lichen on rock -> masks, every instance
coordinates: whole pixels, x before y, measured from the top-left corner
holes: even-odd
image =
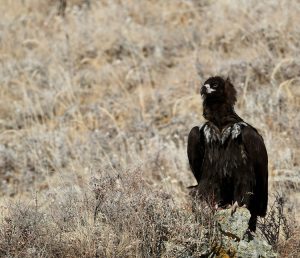
[[[223,234],[239,240],[243,239],[244,235],[248,228],[248,223],[251,215],[248,209],[240,208],[235,212],[235,213],[231,215],[231,210],[227,209],[222,210],[218,211],[215,215],[215,218],[218,223],[220,229]]]

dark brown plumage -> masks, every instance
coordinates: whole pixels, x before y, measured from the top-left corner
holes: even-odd
[[[236,101],[236,91],[231,82],[220,77],[211,77],[205,82],[201,88],[201,93],[203,100],[203,116],[207,121],[204,125],[193,127],[189,134],[187,151],[191,169],[198,183],[198,185],[193,188],[202,199],[213,198],[213,201],[220,207],[225,207],[232,204],[237,201],[240,206],[246,205],[252,215],[249,224],[249,229],[255,232],[256,226],[257,216],[265,216],[267,207],[268,195],[268,158],[267,153],[263,139],[254,127],[243,121],[234,111],[234,105]]]

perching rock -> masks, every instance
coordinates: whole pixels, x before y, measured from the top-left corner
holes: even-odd
[[[220,231],[220,239],[218,239],[214,248],[214,254],[210,257],[230,257],[253,258],[262,258],[260,257],[270,258],[277,257],[272,248],[267,242],[262,239],[261,240],[257,234],[248,231],[248,224],[250,217],[250,212],[245,208],[238,208],[235,213],[231,216],[231,209],[220,210],[216,213],[215,218],[218,224]]]
[[[232,215],[231,216],[231,211],[230,209],[226,209],[218,211],[215,216],[217,222],[218,222],[221,232],[225,235],[232,236],[232,238],[237,238],[235,239],[239,240],[243,239],[244,235],[248,228],[248,223],[251,215],[250,214],[249,210],[241,208],[240,208]]]
[[[212,228],[206,227],[206,225],[193,224],[191,228],[194,227],[200,229],[197,234],[198,238],[193,237],[189,238],[184,238],[184,242],[180,237],[180,232],[177,237],[176,237],[165,242],[165,253],[162,257],[192,258],[196,257],[211,258],[276,258],[277,256],[270,245],[257,234],[249,231],[248,228],[248,223],[251,216],[247,208],[237,208],[236,212],[231,216],[231,209],[226,209],[217,211],[214,216],[213,223],[216,225]]]

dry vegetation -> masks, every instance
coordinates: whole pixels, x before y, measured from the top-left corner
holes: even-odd
[[[135,0],[67,1],[67,9],[58,11],[59,0],[34,0],[12,1],[0,0],[0,195],[0,257],[173,257],[200,256],[202,244],[198,241],[204,235],[201,225],[212,225],[208,211],[192,213],[186,187],[195,183],[188,166],[186,154],[186,138],[191,127],[203,122],[199,86],[207,76],[218,74],[229,75],[240,95],[236,110],[245,120],[259,128],[265,140],[269,154],[270,194],[271,203],[276,190],[287,200],[284,208],[291,218],[300,213],[300,56],[300,1],[258,1]],[[282,236],[276,244],[283,257],[299,257],[299,231],[295,223],[285,241]],[[214,234],[211,226],[210,236]]]

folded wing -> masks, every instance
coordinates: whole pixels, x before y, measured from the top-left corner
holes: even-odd
[[[199,183],[201,177],[202,171],[202,165],[204,157],[204,153],[205,149],[204,140],[203,127],[199,128],[200,127],[196,126],[191,129],[191,130],[188,137],[188,142],[187,151],[190,167],[198,183]]]
[[[252,164],[254,169],[255,175],[255,182],[254,196],[252,205],[251,205],[257,215],[261,216],[265,216],[267,208],[268,196],[268,157],[265,145],[263,139],[256,130],[254,127],[248,126],[243,129],[242,137],[242,141],[247,153],[248,159]]]

